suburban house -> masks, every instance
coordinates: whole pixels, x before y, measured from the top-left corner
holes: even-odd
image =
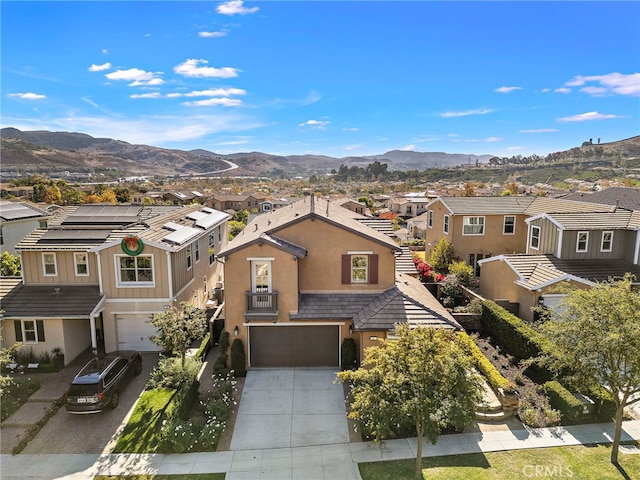
[[[162,197],[165,202],[169,202],[173,205],[187,205],[193,203],[198,203],[202,204],[206,202],[207,196],[202,193],[198,191],[186,191],[171,190],[162,193]]]
[[[278,199],[267,199],[259,202],[259,209],[260,213],[267,213],[289,205],[293,202],[285,198],[280,198]]]
[[[478,260],[500,254],[522,252],[526,243],[527,229],[525,221],[528,216],[527,209],[534,201],[534,197],[507,196],[503,197],[463,197],[439,197],[429,203],[424,214],[412,220],[412,230],[424,231],[425,253],[428,258],[439,241],[444,238],[453,245],[455,255],[473,267],[475,275],[479,276]]]
[[[227,214],[199,205],[179,206],[95,205],[66,206],[45,227],[37,228],[17,244],[16,249],[20,254],[23,268],[22,282],[5,295],[2,301],[3,318],[2,323],[4,341],[8,346],[19,340],[37,353],[48,352],[57,347],[62,348],[67,363],[91,346],[94,351],[131,349],[152,351],[160,348],[148,339],[156,331],[149,321],[152,316],[184,301],[201,308],[211,307],[214,296],[214,287],[223,280],[223,272],[216,255],[227,243]]]
[[[207,201],[206,204],[210,207],[220,211],[238,212],[244,210],[251,211],[259,209],[259,205],[263,198],[252,195],[217,194]]]
[[[361,215],[370,216],[370,212],[368,208],[364,203],[354,200],[350,198],[334,198],[332,202],[346,209]]]
[[[0,201],[0,250],[8,252],[13,255],[16,255],[15,246],[18,242],[36,228],[45,228],[49,219],[51,214],[28,203],[22,202]]]
[[[589,288],[595,282],[623,277],[625,273],[632,273],[640,280],[640,211],[623,209],[604,204],[584,203],[567,200],[546,201],[546,212],[531,216],[527,220],[527,238],[525,254],[504,254],[481,260],[480,295],[504,303],[523,319],[530,321],[536,319],[532,308],[540,305],[553,308],[563,297],[557,291],[557,285],[565,281],[578,288]],[[578,206],[582,211],[575,211]]]
[[[403,196],[390,199],[387,206],[390,212],[396,213],[400,218],[408,219],[419,215],[426,211],[427,206],[432,199],[423,193],[410,193]]]
[[[219,254],[225,273],[225,328],[230,332],[232,341],[237,338],[243,341],[249,367],[339,366],[341,362],[341,346],[344,338],[354,338],[361,357],[364,349],[391,335],[396,323],[405,321],[445,328],[462,328],[416,278],[396,272],[396,261],[403,251],[392,238],[374,227],[381,224],[367,224],[367,218],[312,195],[281,209],[255,217]]]

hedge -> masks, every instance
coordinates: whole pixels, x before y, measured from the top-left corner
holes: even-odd
[[[459,332],[458,335],[460,346],[467,354],[471,356],[475,366],[486,379],[495,392],[500,388],[506,391],[511,391],[515,390],[515,385],[503,376],[500,373],[487,357],[482,352],[473,340],[464,332]]]
[[[205,358],[208,353],[210,349],[211,343],[211,334],[207,333],[203,338],[199,347],[195,355],[195,358],[202,360]]]
[[[573,425],[579,423],[582,417],[582,413],[583,405],[581,401],[576,398],[573,394],[557,381],[553,380],[545,383],[543,386],[545,393],[548,397],[552,407],[560,411],[562,418],[562,423],[566,425]]]
[[[617,407],[612,395],[606,388],[598,385],[594,385],[587,390],[585,394],[594,401],[594,416],[597,421],[611,421],[615,415]]]

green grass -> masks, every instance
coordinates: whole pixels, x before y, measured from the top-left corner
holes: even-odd
[[[93,480],[225,480],[226,474],[224,473],[209,473],[205,474],[195,474],[173,475],[145,475],[123,476],[95,476]]]
[[[503,452],[489,452],[482,454],[473,454],[423,458],[423,479],[454,480],[516,480],[534,478],[570,478],[582,480],[592,479],[597,480],[640,480],[640,454],[619,454],[620,470],[610,463],[610,445],[589,446],[558,447],[518,450]],[[414,479],[415,460],[363,463],[359,467],[363,480],[393,480]]]
[[[159,436],[164,414],[169,406],[175,390],[167,389],[156,389],[146,391],[142,394],[137,404],[114,449],[114,453],[157,453],[161,444]]]

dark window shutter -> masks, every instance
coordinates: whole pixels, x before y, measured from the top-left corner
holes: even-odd
[[[22,342],[23,340],[21,322],[20,320],[14,320],[15,332],[16,341],[18,342]]]
[[[342,284],[351,284],[351,255],[342,255]]]
[[[379,259],[377,254],[369,255],[369,284],[378,284],[378,259]]]
[[[43,320],[36,320],[36,326],[37,332],[38,342],[45,342],[45,338]]]

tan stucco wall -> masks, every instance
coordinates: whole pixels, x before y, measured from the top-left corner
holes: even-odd
[[[65,363],[66,365],[91,346],[90,320],[87,320],[66,319],[62,321],[62,329],[64,332],[64,344],[62,347],[65,354]]]

